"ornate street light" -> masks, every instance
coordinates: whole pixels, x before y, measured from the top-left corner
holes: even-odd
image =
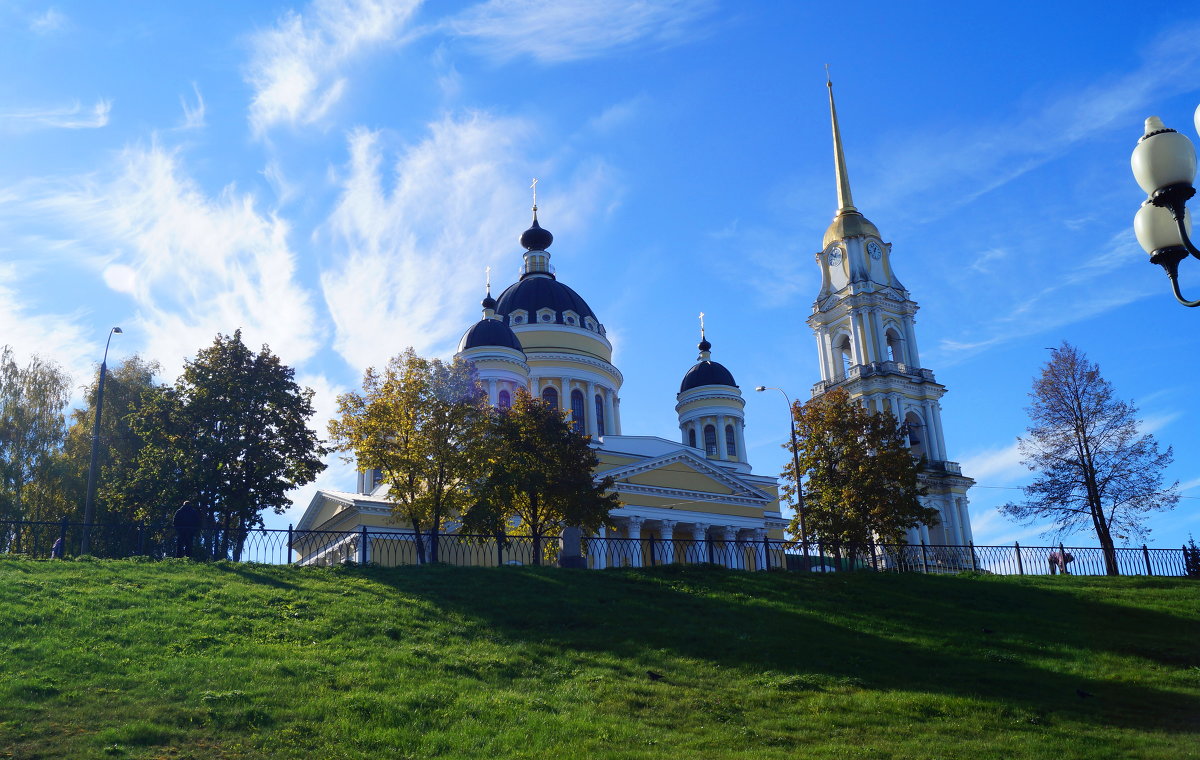
[[[81,554],[88,555],[90,548],[90,528],[93,521],[95,508],[94,501],[96,485],[96,475],[103,396],[106,374],[106,363],[108,350],[113,334],[122,334],[123,330],[119,327],[112,327],[109,332],[99,373],[91,450],[91,454],[84,514],[84,522],[81,546]]]
[[[796,499],[795,508],[800,523],[801,543],[804,562],[808,563],[808,543],[804,512],[805,512],[802,489],[800,479],[801,472],[799,462],[797,435],[790,397],[780,388],[776,387],[756,386],[755,391],[760,392],[768,390],[777,390],[782,394],[787,403],[789,418],[795,478],[795,495]]]
[[[1177,280],[1179,263],[1190,254],[1200,260],[1200,252],[1190,240],[1191,218],[1184,204],[1197,193],[1193,185],[1197,168],[1196,152],[1191,142],[1185,135],[1165,126],[1159,117],[1153,116],[1145,121],[1145,134],[1140,138],[1130,160],[1135,179],[1148,196],[1134,218],[1134,230],[1139,243],[1150,255],[1150,261],[1163,267],[1169,277],[1175,297],[1182,304],[1189,307],[1200,306],[1200,300],[1189,301],[1183,297]],[[1200,106],[1195,113],[1196,130],[1200,133]]]

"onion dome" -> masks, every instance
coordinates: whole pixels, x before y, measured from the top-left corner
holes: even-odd
[[[737,386],[732,375],[728,369],[719,363],[710,360],[711,345],[703,335],[698,347],[700,351],[699,362],[687,371],[681,383],[680,393],[699,387],[709,385],[722,385],[736,388]]]
[[[564,324],[565,311],[573,311],[581,322],[588,317],[598,320],[588,304],[571,288],[558,281],[551,276],[525,277],[508,287],[500,296],[496,304],[496,312],[503,316],[509,316],[513,311],[525,310],[531,323],[538,319],[537,312],[542,309],[548,309],[554,311],[553,323]]]
[[[519,239],[520,245],[529,251],[545,251],[553,242],[553,235],[548,231],[539,226],[535,205],[533,215],[533,219],[531,227],[521,234]]]
[[[501,347],[522,351],[522,347],[517,337],[511,329],[501,321],[496,319],[484,318],[469,328],[460,341],[459,352],[472,348],[491,347]]]

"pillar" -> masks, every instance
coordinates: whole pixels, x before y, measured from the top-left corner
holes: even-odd
[[[487,380],[489,404],[495,409],[498,405],[498,401],[497,382],[494,378]]]
[[[729,526],[722,526],[723,554],[723,564],[730,569],[734,569],[738,568],[737,555],[736,528]]]
[[[628,556],[632,567],[641,567],[643,563],[641,540],[641,530],[643,522],[643,518],[639,517],[628,517],[627,522],[628,539],[626,550]]]
[[[936,421],[936,432],[939,448],[941,452],[943,460],[948,460],[948,455],[945,443],[944,434],[942,425],[940,403],[934,400],[930,405]]]
[[[703,563],[708,561],[707,552],[708,547],[706,542],[708,525],[701,523],[694,523],[692,527],[692,542],[689,546],[686,553],[687,561],[691,563]]]
[[[726,445],[725,431],[726,419],[725,415],[719,415],[716,417],[717,449],[717,455],[720,460],[728,460],[728,453]]]
[[[592,568],[596,569],[606,569],[608,562],[608,549],[607,530],[603,525],[598,529],[597,538],[589,541],[589,553],[593,558]]]
[[[599,436],[597,421],[595,411],[595,384],[592,382],[587,382],[584,403],[586,432],[595,437]]]
[[[613,401],[614,407],[614,412],[613,419],[614,431],[617,436],[621,435],[622,431],[620,415],[620,398],[615,396],[614,397]]]
[[[908,355],[908,364],[915,369],[921,367],[915,333],[915,324],[912,315],[906,315],[904,318],[904,327],[906,342],[906,351]]]
[[[664,564],[672,564],[675,560],[675,545],[673,539],[673,534],[677,521],[663,520],[660,525],[660,532],[662,543],[661,562]]]
[[[744,436],[744,419],[735,419],[734,422],[737,445],[739,450],[737,460],[743,462],[748,462],[748,455],[746,451],[746,446]],[[789,415],[792,413],[789,408]]]
[[[615,393],[614,389],[608,388],[603,389],[605,404],[605,422],[606,434],[618,434],[615,419],[613,400]]]
[[[767,555],[764,543],[766,532],[764,528],[757,528],[752,531],[753,548],[755,560],[755,567],[752,569],[761,571],[767,569]]]

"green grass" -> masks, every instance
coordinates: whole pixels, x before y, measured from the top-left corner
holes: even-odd
[[[0,558],[0,758],[235,758],[883,758],[1171,758],[1200,758],[1200,583],[1183,579],[1130,578],[751,574],[701,566],[594,572],[531,568],[298,568],[171,561],[35,561]]]

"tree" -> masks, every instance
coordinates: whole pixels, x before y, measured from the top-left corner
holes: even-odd
[[[137,456],[137,469],[124,486],[152,501],[159,514],[168,514],[184,500],[193,500],[217,530],[206,536],[207,548],[214,556],[239,556],[248,530],[263,526],[261,514],[269,509],[280,515],[291,505],[286,492],[312,481],[325,467],[321,460],[325,451],[315,432],[306,424],[313,414],[313,391],[295,384],[293,369],[283,364],[265,344],[256,355],[245,346],[239,329],[231,336],[220,335],[187,364],[173,387],[155,387],[143,392],[141,406],[129,415],[130,428],[145,442]]]
[[[18,366],[11,347],[0,348],[0,520],[32,520],[48,518],[47,500],[53,497],[45,486],[53,479],[66,429],[63,411],[70,399],[70,378],[60,367],[35,356],[23,367]],[[8,541],[12,535],[2,535],[0,539]]]
[[[437,561],[437,536],[448,520],[457,518],[472,500],[472,486],[480,479],[484,462],[482,448],[487,416],[486,396],[468,362],[457,359],[450,363],[421,358],[411,348],[391,359],[381,374],[371,367],[364,374],[361,393],[349,392],[338,397],[339,418],[329,422],[329,432],[337,450],[350,453],[346,461],[356,461],[360,469],[378,469],[387,488],[395,520],[409,523],[418,537],[427,528],[433,540],[433,561]],[[417,540],[418,562],[426,562],[424,542]]]
[[[1025,436],[1018,439],[1024,466],[1038,474],[1031,485],[1024,487],[1025,503],[1008,503],[1001,508],[1004,513],[1027,524],[1051,520],[1050,532],[1060,537],[1087,528],[1093,529],[1103,549],[1107,575],[1118,575],[1114,538],[1144,537],[1149,532],[1142,523],[1147,512],[1173,508],[1178,501],[1177,482],[1163,490],[1161,473],[1174,460],[1171,446],[1161,453],[1152,434],[1140,434],[1135,405],[1115,399],[1112,385],[1101,376],[1099,367],[1066,341],[1054,353],[1034,382],[1027,411],[1031,421]]]
[[[839,549],[846,547],[852,553],[873,541],[904,544],[906,531],[920,524],[938,525],[938,510],[923,506],[918,498],[926,493],[918,480],[923,461],[912,457],[904,431],[890,412],[876,413],[851,400],[844,390],[836,389],[806,403],[795,402],[792,411],[796,426],[800,475],[805,478],[805,515],[808,534]],[[784,470],[785,488],[794,494],[797,477],[794,463]],[[788,529],[794,534],[799,534],[799,515],[795,516]]]
[[[567,526],[574,526],[589,534],[612,524],[609,511],[620,506],[615,494],[606,493],[613,483],[611,476],[595,481],[593,472],[599,461],[586,436],[576,432],[558,410],[520,389],[508,410],[498,410],[494,413],[488,443],[490,464],[476,501],[463,517],[463,532],[524,535],[532,537],[534,563],[541,564],[543,540]],[[510,532],[514,517],[517,523]]]

